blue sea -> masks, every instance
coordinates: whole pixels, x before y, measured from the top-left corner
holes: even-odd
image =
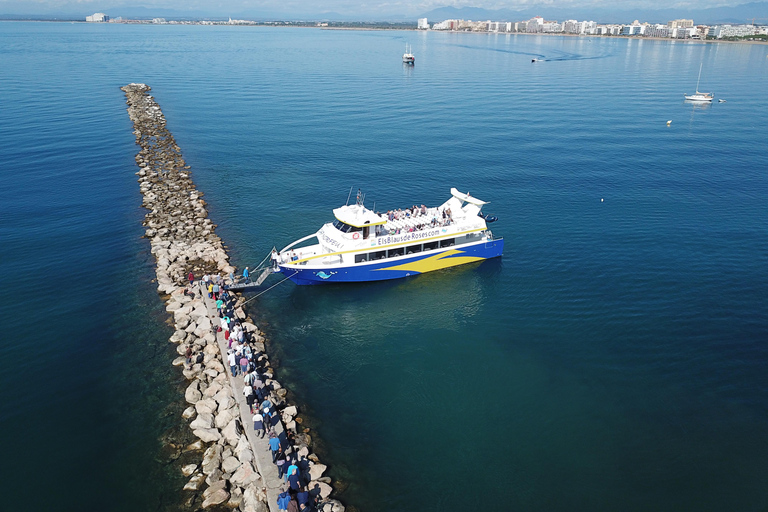
[[[320,29],[0,22],[0,209],[0,257],[5,275],[0,305],[6,324],[0,347],[0,428],[4,444],[4,510],[178,510],[186,500],[184,479],[164,443],[168,434],[181,428],[185,380],[169,362],[175,355],[166,314],[154,288],[154,264],[143,230],[132,127],[120,85],[147,82],[161,106],[236,266],[254,266],[271,250],[317,230],[354,188],[364,190],[368,207],[379,209],[445,202],[452,186],[490,202],[483,211],[500,217],[491,229],[506,240],[503,258],[391,282],[301,288],[288,281],[253,300],[251,312],[267,335],[281,382],[291,390],[345,503],[361,511],[682,511],[764,511],[768,505],[768,169],[766,161],[768,45],[401,31],[337,31]],[[701,87],[728,102],[702,106],[682,101],[694,88],[702,64]],[[415,67],[400,63],[406,42],[414,47]]]

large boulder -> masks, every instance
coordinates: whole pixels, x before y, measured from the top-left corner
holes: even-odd
[[[241,464],[239,460],[232,456],[228,456],[230,457],[225,458],[221,464],[221,468],[224,473],[232,473],[239,468]]]
[[[202,471],[205,475],[209,475],[216,469],[220,467],[222,454],[222,448],[219,444],[214,444],[207,449],[204,454],[202,464]]]
[[[232,420],[235,416],[232,409],[228,409],[223,411],[222,411],[217,414],[215,420],[215,424],[217,428],[222,429],[226,427]]]
[[[244,488],[252,484],[258,483],[260,480],[260,476],[253,467],[251,463],[247,462],[241,465],[232,475],[230,479],[231,482],[236,485]]]
[[[182,467],[181,470],[184,476],[189,476],[191,475],[197,470],[198,466],[197,464],[189,464]]]
[[[269,510],[265,502],[266,496],[263,495],[263,491],[255,485],[250,485],[245,488],[244,493],[244,511],[253,512],[265,512]]]
[[[197,490],[205,479],[205,474],[199,473],[191,477],[183,489],[186,490]]]
[[[189,403],[194,404],[202,398],[202,394],[199,389],[199,381],[193,381],[185,391],[185,400]]]
[[[343,504],[337,500],[329,500],[324,501],[320,508],[320,512],[345,512],[345,508]]]
[[[195,403],[194,407],[198,414],[208,414],[213,415],[217,409],[218,405],[212,398],[204,398]],[[205,391],[204,395],[207,396],[210,388]]]
[[[222,437],[218,430],[214,429],[195,429],[192,433],[203,441],[203,442],[208,443],[215,442],[219,441]]]
[[[236,446],[239,440],[240,436],[236,425],[237,419],[233,418],[221,432],[222,435],[227,442],[232,446]]]
[[[195,429],[209,429],[213,428],[214,423],[214,419],[211,413],[199,413],[197,417],[190,423],[190,427],[194,430]]]
[[[202,504],[202,508],[208,508],[223,503],[228,500],[230,496],[229,492],[224,489],[218,489],[212,493],[204,500]]]
[[[312,465],[309,469],[310,480],[316,480],[320,478],[323,474],[327,468],[327,466],[323,464],[316,464],[318,463]]]
[[[317,481],[311,481],[308,486],[307,486],[312,495],[318,494],[323,500],[329,497],[332,491],[332,487],[328,484],[323,482]]]

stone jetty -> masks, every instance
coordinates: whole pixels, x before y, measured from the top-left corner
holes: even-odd
[[[191,431],[198,439],[183,450],[200,454],[199,463],[187,463],[179,469],[189,479],[183,489],[192,494],[187,503],[191,509],[234,510],[245,512],[279,511],[278,498],[285,500],[288,483],[278,475],[267,436],[259,437],[254,429],[250,408],[243,393],[245,383],[242,375],[235,376],[228,367],[228,353],[236,348],[249,358],[248,368],[264,386],[257,391],[277,413],[271,420],[270,434],[277,439],[289,463],[296,465],[301,493],[310,498],[308,511],[344,512],[344,505],[331,497],[331,478],[323,476],[326,468],[311,450],[311,438],[307,429],[302,429],[297,407],[286,402],[287,391],[275,380],[261,333],[243,308],[245,300],[240,294],[220,292],[222,303],[217,304],[199,278],[211,275],[211,283],[232,282],[219,276],[232,276],[235,270],[207,212],[205,202],[190,177],[190,171],[158,105],[149,93],[150,87],[144,84],[130,84],[123,87],[139,151],[135,158],[139,169],[137,173],[144,206],[148,211],[144,220],[145,233],[156,261],[157,288],[176,329],[169,341],[176,344],[179,356],[173,362],[190,382],[183,396],[189,406],[181,415],[190,422]]]

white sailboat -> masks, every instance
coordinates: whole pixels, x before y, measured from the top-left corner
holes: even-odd
[[[714,93],[703,93],[698,91],[698,90],[703,63],[700,66],[699,76],[697,80],[696,93],[688,95],[687,93],[685,96],[685,100],[701,102],[712,102],[714,98]]]
[[[415,58],[413,54],[412,55],[412,50],[406,42],[406,50],[403,56],[403,62],[407,64],[414,64],[415,62]]]

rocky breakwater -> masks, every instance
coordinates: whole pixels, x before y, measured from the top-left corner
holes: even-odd
[[[173,315],[175,330],[169,341],[177,344],[178,358],[172,363],[183,368],[184,377],[190,381],[183,396],[190,405],[183,413],[197,441],[187,446],[184,451],[202,454],[202,460],[184,465],[181,470],[189,479],[183,489],[193,494],[186,503],[192,508],[239,510],[243,512],[277,511],[277,495],[286,488],[272,463],[267,440],[257,437],[251,426],[250,412],[242,393],[243,383],[227,371],[225,364],[228,343],[221,332],[217,332],[220,320],[216,307],[202,288],[190,284],[191,275],[229,275],[234,272],[221,239],[215,234],[215,226],[207,216],[206,204],[190,177],[189,170],[157,104],[149,93],[150,87],[144,84],[130,84],[121,88],[125,93],[136,140],[141,149],[135,157],[144,207],[148,210],[144,221],[145,233],[157,262],[156,274],[158,291],[166,302],[166,310]],[[344,512],[343,504],[329,497],[332,491],[330,478],[322,476],[326,468],[310,450],[311,438],[304,430],[299,431],[300,419],[296,407],[285,402],[286,390],[276,381],[259,331],[243,310],[244,298],[236,294],[228,294],[225,305],[244,334],[248,352],[254,354],[254,368],[264,379],[269,399],[279,412],[275,427],[279,431],[289,456],[304,469],[304,489],[312,494],[312,507],[325,512]]]

